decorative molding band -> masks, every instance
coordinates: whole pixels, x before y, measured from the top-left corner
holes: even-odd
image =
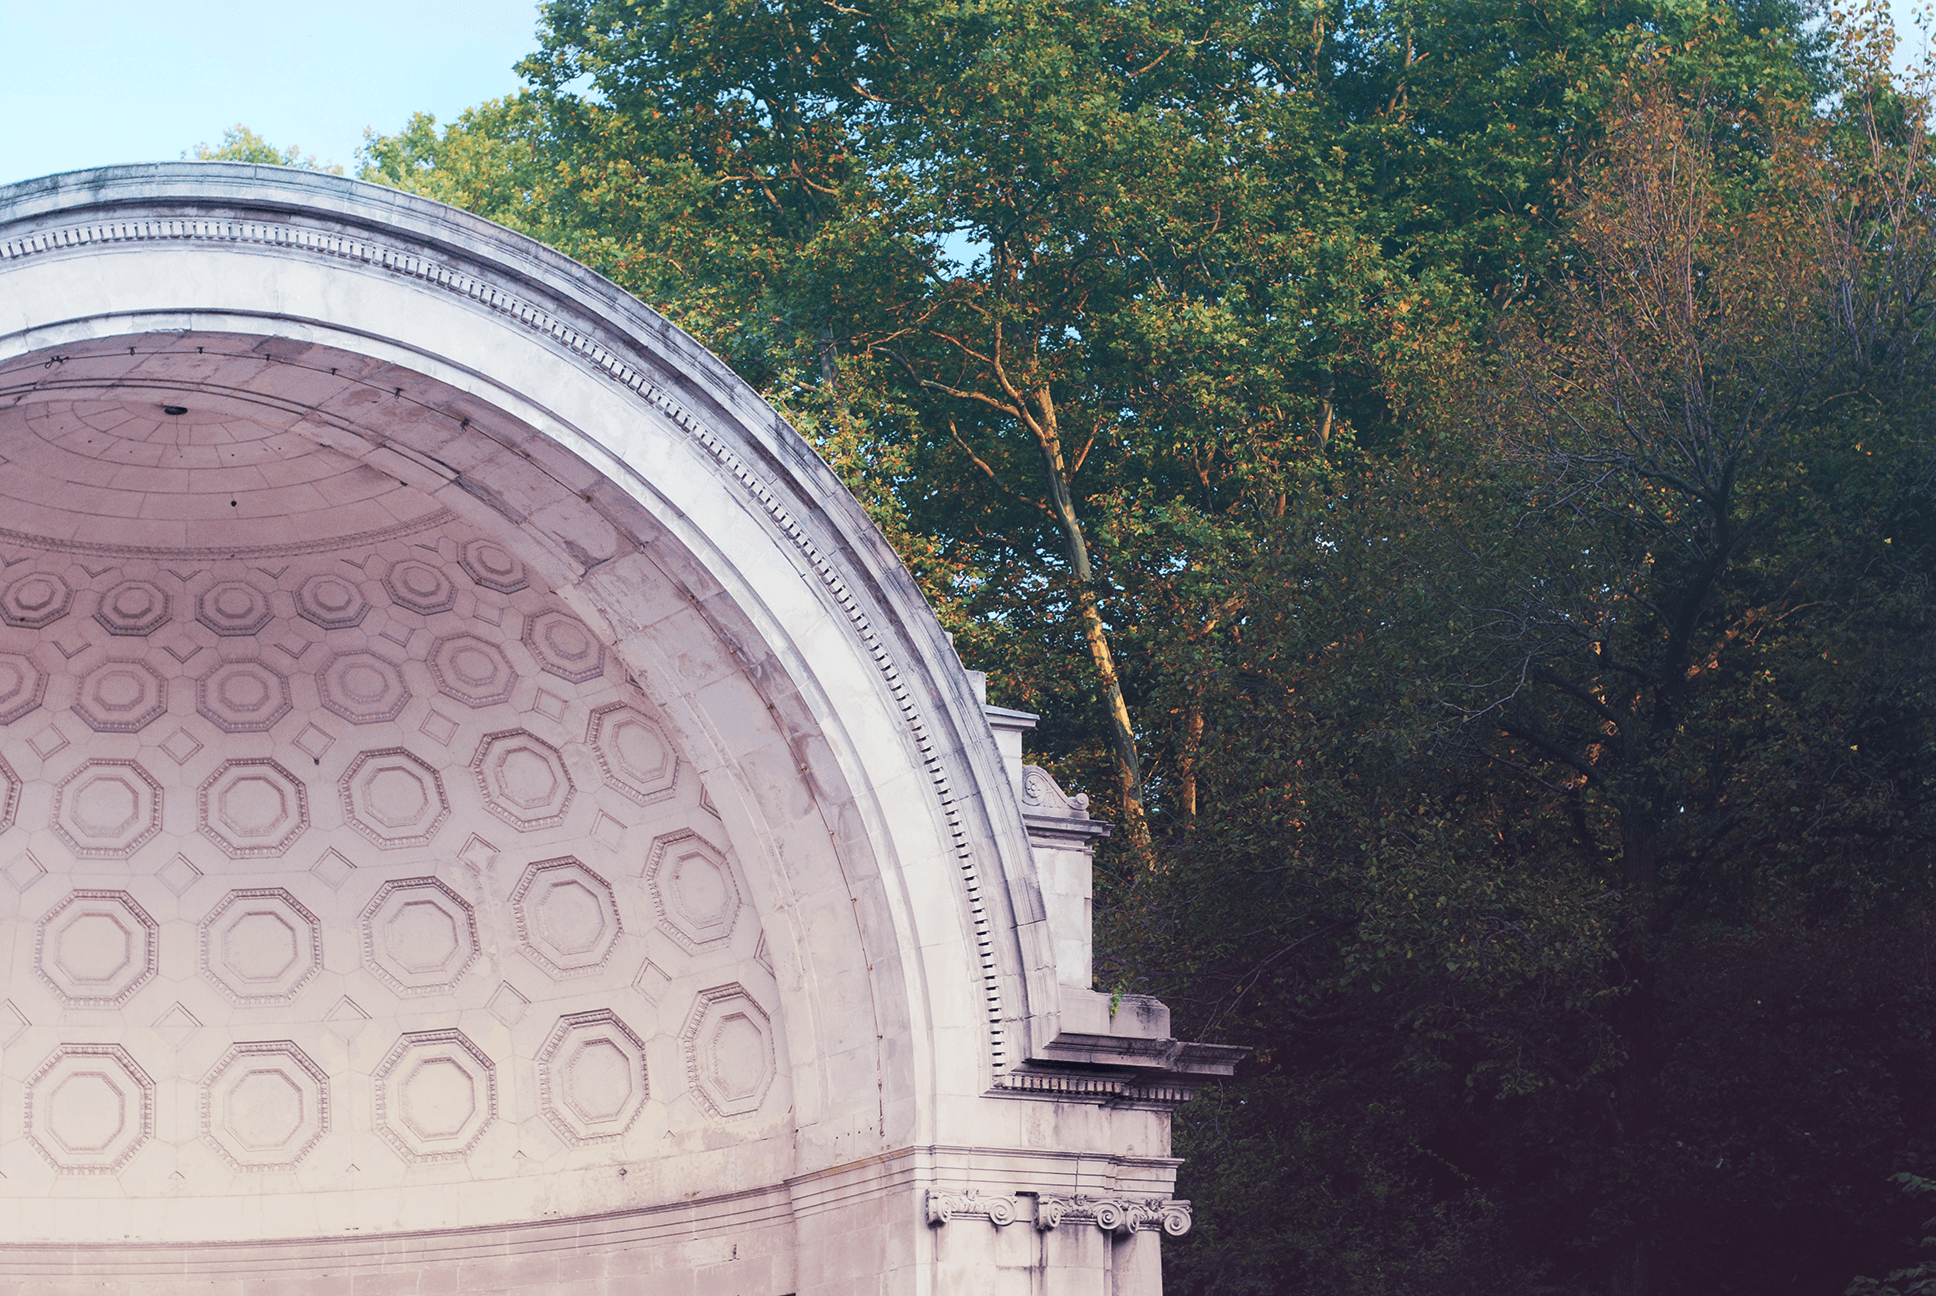
[[[304,555],[373,546],[387,540],[400,539],[446,524],[455,516],[448,508],[439,508],[421,518],[385,527],[322,540],[264,545],[177,547],[144,546],[48,537],[0,527],[0,541],[47,552],[100,555],[107,557],[171,560],[210,560],[268,558]]]
[[[1129,1198],[1045,1195],[1035,1198],[1034,1226],[1038,1232],[1048,1232],[1066,1224],[1091,1223],[1105,1233],[1127,1235],[1138,1230],[1161,1232],[1172,1237],[1186,1235],[1193,1223],[1192,1206],[1188,1200],[1157,1198]],[[944,1226],[956,1218],[985,1218],[997,1229],[1022,1219],[1017,1196],[983,1195],[973,1190],[962,1192],[928,1189],[925,1200],[926,1221],[931,1226]]]
[[[657,380],[586,332],[537,305],[480,278],[417,253],[387,247],[369,239],[271,220],[178,217],[104,219],[44,230],[19,239],[0,241],[0,263],[93,245],[138,242],[186,242],[262,246],[357,262],[439,287],[513,319],[563,349],[591,363],[659,409],[734,476],[801,553],[850,622],[892,694],[912,735],[944,814],[969,905],[984,996],[993,1070],[998,1078],[1007,1068],[1004,1022],[995,942],[977,864],[951,783],[932,736],[886,646],[847,585],[774,494],[722,440],[685,410]]]
[[[1184,1083],[1146,1082],[1115,1076],[1015,1069],[1000,1076],[991,1092],[1015,1096],[1025,1095],[1049,1099],[1095,1102],[1107,1106],[1126,1106],[1174,1108],[1194,1098],[1201,1086]]]

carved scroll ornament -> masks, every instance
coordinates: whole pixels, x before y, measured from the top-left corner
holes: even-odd
[[[1124,1236],[1138,1230],[1157,1231],[1176,1238],[1188,1232],[1193,1222],[1191,1202],[1179,1199],[1040,1196],[1037,1200],[1034,1226],[1044,1233],[1067,1223],[1090,1222],[1103,1231]],[[932,1226],[945,1225],[955,1218],[983,1218],[999,1229],[1020,1218],[1017,1197],[930,1189],[926,1196],[926,1221]]]

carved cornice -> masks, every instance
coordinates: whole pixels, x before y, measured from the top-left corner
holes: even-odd
[[[1038,766],[1024,766],[1020,798],[1025,822],[1032,838],[1083,843],[1110,835],[1110,824],[1091,819],[1088,812],[1089,798],[1086,794],[1067,795],[1047,771]]]
[[[1138,1231],[1159,1231],[1174,1238],[1189,1232],[1193,1221],[1191,1202],[1181,1199],[1032,1195],[984,1195],[974,1190],[956,1191],[928,1189],[924,1209],[929,1226],[943,1226],[958,1218],[982,1218],[998,1229],[1028,1217],[1022,1201],[1034,1199],[1033,1225],[1038,1232],[1047,1232],[1065,1225],[1092,1224],[1105,1233],[1125,1235]]]

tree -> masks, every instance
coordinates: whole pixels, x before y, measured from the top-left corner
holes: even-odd
[[[1500,369],[1468,372],[1476,439],[1442,416],[1404,464],[1375,460],[1314,512],[1294,513],[1235,571],[1245,615],[1201,661],[1211,681],[1202,765],[1229,818],[1179,845],[1178,863],[1108,935],[1194,1028],[1260,1045],[1256,1074],[1222,1108],[1187,1116],[1178,1140],[1207,1226],[1171,1267],[1181,1290],[1493,1290],[1597,1275],[1616,1290],[1765,1290],[1775,1271],[1825,1292],[1898,1226],[1900,1213],[1849,1186],[1928,1145],[1927,927],[1930,446],[1926,165],[1915,101],[1852,79],[1839,120],[1814,121],[1779,102],[1676,91],[1673,68],[1633,81],[1568,191],[1560,261],[1503,331]]]
[[[1776,104],[1754,114],[1670,93],[1653,84],[1618,100],[1606,143],[1589,158],[1569,201],[1574,255],[1508,328],[1504,354],[1520,400],[1496,414],[1506,448],[1537,465],[1523,532],[1538,550],[1537,580],[1520,582],[1491,609],[1493,648],[1460,675],[1473,725],[1497,730],[1482,750],[1495,764],[1568,793],[1582,847],[1609,860],[1630,915],[1615,959],[1621,1063],[1606,1119],[1615,1155],[1651,1155],[1670,1046],[1659,1031],[1657,943],[1673,930],[1678,912],[1726,902],[1714,894],[1742,842],[1780,816],[1756,797],[1772,776],[1762,738],[1720,722],[1720,701],[1795,639],[1845,645],[1861,628],[1827,625],[1836,614],[1878,615],[1876,596],[1846,563],[1846,547],[1881,540],[1863,503],[1825,485],[1865,441],[1860,403],[1878,392],[1862,371],[1877,362],[1835,303],[1870,297],[1856,312],[1912,321],[1927,313],[1928,236],[1916,230],[1925,264],[1874,298],[1873,265],[1849,258],[1869,231],[1849,228],[1830,195],[1862,192],[1854,167],[1839,168],[1817,125]],[[1847,747],[1895,792],[1890,806],[1863,804],[1855,818],[1925,814],[1910,752]],[[1648,1292],[1651,1221],[1632,1218],[1613,1288],[1617,1296]],[[1784,762],[1811,746],[1801,734],[1779,733]],[[1869,426],[1869,438],[1923,434],[1927,428]],[[1864,861],[1873,874],[1892,868],[1887,854]]]
[[[212,148],[204,142],[182,156],[186,158],[296,167],[341,175],[344,169],[340,165],[319,163],[313,154],[305,158],[297,145],[280,151],[243,124],[238,124],[225,130],[221,145]]]
[[[1077,784],[1106,778],[1135,847],[1099,861],[1100,973],[1171,1000],[1180,1032],[1258,1046],[1246,1078],[1182,1118],[1178,1140],[1201,1225],[1171,1256],[1176,1291],[1832,1290],[1905,1224],[1872,1186],[1930,1143],[1929,925],[1929,247],[1921,107],[1782,5],[1238,5],[658,3],[554,3],[527,94],[369,142],[365,174],[485,211],[606,269],[710,344],[817,442],[875,515],[1001,698],[1050,712],[1037,755]]]

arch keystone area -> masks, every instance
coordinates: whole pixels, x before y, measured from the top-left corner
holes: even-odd
[[[5,1282],[57,1270],[110,1294],[273,1272],[319,1292],[355,1273],[395,1287],[550,1291],[580,1269],[667,1273],[694,1293],[1007,1292],[1159,1292],[1158,1239],[1189,1227],[1169,1151],[1169,1112],[1237,1051],[1176,1041],[1153,1000],[1115,1011],[1090,980],[1090,847],[1109,830],[1020,758],[1030,715],[989,707],[892,551],[813,451],[717,359],[613,284],[523,237],[437,203],[319,173],[216,162],[78,172],[0,189],[0,767],[6,784],[0,850],[35,903],[14,907],[8,1041],[0,1118]]]

